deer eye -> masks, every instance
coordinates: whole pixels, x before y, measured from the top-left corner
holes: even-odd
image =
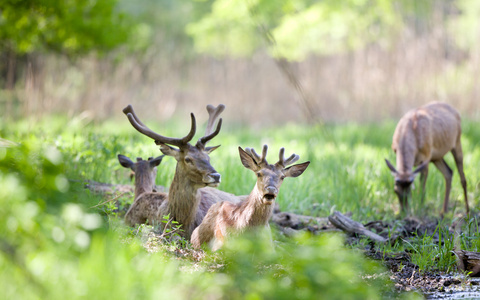
[[[256,173],[257,177],[261,177],[263,175],[259,172]]]
[[[191,158],[187,157],[186,156],[185,161],[186,163],[191,164],[193,162]]]

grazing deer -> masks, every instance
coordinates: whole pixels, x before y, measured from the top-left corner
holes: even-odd
[[[408,209],[408,199],[412,182],[419,173],[422,186],[422,203],[425,195],[425,186],[428,173],[428,165],[431,161],[438,168],[445,178],[446,186],[442,215],[447,212],[453,172],[446,163],[443,157],[451,150],[461,179],[465,200],[466,212],[469,213],[469,208],[467,194],[467,185],[463,168],[463,155],[461,143],[461,122],[459,113],[451,106],[445,103],[433,102],[414,110],[410,111],[400,119],[393,136],[392,148],[396,154],[396,161],[398,170],[386,159],[387,165],[396,179],[394,189],[400,202],[402,213]],[[412,171],[414,165],[419,167]]]
[[[136,115],[131,105],[128,105],[123,111],[127,116],[130,122],[135,129],[141,133],[155,140],[163,154],[174,157],[177,161],[176,169],[173,181],[170,186],[168,195],[166,201],[162,201],[157,210],[153,214],[160,218],[168,214],[172,220],[177,222],[182,225],[183,235],[187,238],[189,238],[194,228],[199,225],[209,208],[216,201],[209,198],[203,198],[201,194],[209,194],[208,191],[199,191],[200,188],[207,187],[217,187],[221,180],[221,175],[211,166],[209,154],[220,146],[206,147],[207,142],[214,138],[219,132],[221,128],[222,119],[220,119],[215,130],[213,130],[214,123],[226,106],[222,104],[215,108],[210,105],[206,107],[209,113],[209,118],[205,135],[199,139],[195,145],[189,144],[196,131],[196,123],[194,113],[191,114],[191,128],[189,133],[183,138],[174,138],[166,137],[154,132],[142,123]],[[158,200],[138,199],[132,205],[132,209],[137,209],[133,206],[154,207],[159,203],[152,204]]]
[[[301,175],[308,166],[310,162],[294,165],[286,168],[286,166],[293,163],[299,159],[299,155],[293,154],[287,159],[284,158],[284,148],[280,148],[279,161],[273,165],[269,164],[266,160],[266,156],[268,147],[264,145],[261,158],[252,148],[246,148],[245,151],[239,147],[239,152],[242,163],[246,168],[251,170],[257,174],[257,181],[255,186],[252,191],[246,199],[240,203],[220,202],[213,205],[209,210],[202,223],[193,231],[191,239],[192,245],[196,248],[200,248],[202,244],[208,243],[210,248],[214,251],[218,249],[223,245],[224,239],[230,230],[241,231],[248,227],[264,227],[269,228],[268,221],[272,215],[274,201],[278,194],[281,185],[285,177],[297,177]]]
[[[135,177],[135,189],[134,204],[131,205],[125,216],[125,223],[131,226],[146,223],[148,219],[151,222],[156,221],[160,221],[157,215],[160,205],[168,198],[167,194],[155,192],[155,180],[157,173],[157,167],[161,162],[164,156],[164,155],[155,158],[151,157],[146,160],[138,157],[135,163],[126,156],[119,154],[118,159],[120,163],[123,167],[131,169],[134,173]]]

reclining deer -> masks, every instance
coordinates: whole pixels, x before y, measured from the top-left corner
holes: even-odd
[[[398,170],[386,159],[387,165],[396,179],[394,189],[400,202],[402,212],[408,211],[408,198],[410,194],[411,185],[417,175],[421,174],[420,179],[422,186],[422,203],[425,195],[425,186],[428,173],[428,165],[431,161],[438,168],[445,178],[446,186],[442,215],[447,212],[453,172],[446,163],[443,157],[451,150],[461,179],[465,200],[466,212],[469,213],[469,208],[467,194],[467,185],[463,168],[463,155],[461,143],[461,122],[459,113],[452,107],[445,103],[433,102],[409,112],[401,118],[396,128],[393,138],[392,148],[396,154],[396,161]],[[414,166],[419,166],[413,171]]]
[[[157,173],[157,167],[161,162],[164,156],[164,155],[155,158],[151,157],[146,160],[139,158],[134,162],[124,155],[119,154],[118,159],[121,165],[132,170],[135,178],[135,190],[134,201],[135,205],[132,204],[125,216],[125,223],[131,226],[138,224],[142,224],[147,222],[147,220],[153,221],[157,219],[156,213],[158,210],[161,204],[168,196],[166,193],[158,193],[155,189],[155,180]],[[139,203],[138,199],[142,199]]]
[[[299,159],[299,155],[293,154],[287,159],[284,158],[284,148],[280,148],[279,161],[273,165],[267,163],[266,157],[268,146],[264,145],[261,158],[252,148],[246,148],[245,151],[239,147],[239,152],[242,163],[246,168],[251,170],[257,174],[257,182],[247,199],[239,203],[233,203],[225,201],[217,203],[210,208],[202,223],[193,232],[191,238],[192,245],[196,248],[200,248],[202,244],[207,243],[210,248],[215,251],[223,245],[225,238],[231,230],[241,231],[247,228],[258,227],[265,227],[269,231],[269,226],[268,222],[273,212],[273,205],[279,191],[281,185],[285,177],[297,177],[301,175],[308,166],[310,162],[295,165],[285,168]]]
[[[207,142],[214,138],[220,132],[222,119],[220,119],[215,130],[212,130],[216,120],[224,109],[224,105],[219,105],[216,109],[212,106],[207,106],[209,117],[205,136],[199,139],[194,147],[190,143],[196,131],[195,115],[191,114],[191,130],[184,138],[174,138],[166,137],[154,132],[142,123],[136,115],[130,104],[123,110],[133,127],[141,133],[153,139],[165,155],[174,157],[177,161],[174,178],[170,186],[168,195],[159,192],[157,196],[153,194],[136,199],[130,208],[131,212],[126,222],[131,225],[144,223],[148,215],[150,221],[161,221],[165,215],[169,215],[171,219],[182,225],[183,235],[188,239],[193,229],[200,224],[211,205],[220,200],[219,190],[204,187],[217,187],[221,180],[221,175],[211,166],[209,154],[220,146],[206,147]],[[232,194],[224,193],[223,198]]]

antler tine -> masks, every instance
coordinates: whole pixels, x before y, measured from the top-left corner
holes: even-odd
[[[298,160],[299,160],[299,155],[295,154],[292,154],[289,158],[285,159],[284,155],[285,151],[286,150],[282,147],[279,152],[279,160],[276,164],[277,166],[286,167],[286,166],[295,162]]]
[[[292,154],[289,158],[285,160],[285,166],[292,164],[297,161],[299,160],[299,155],[295,154]]]
[[[247,152],[254,160],[257,164],[260,164],[261,159],[259,155],[257,154],[253,148],[247,148],[249,147],[245,148],[245,152]]]
[[[206,108],[209,114],[209,118],[207,124],[205,135],[206,136],[210,135],[213,131],[213,127],[216,120],[224,110],[225,109],[225,105],[220,103],[217,107],[213,107],[215,106],[209,104]]]
[[[268,161],[267,163],[266,158],[268,147],[267,145],[264,145],[262,150],[262,154],[261,158],[260,155],[256,153],[256,151],[252,148],[245,148],[245,150],[255,161],[258,165],[264,164],[268,164]]]
[[[124,114],[128,115],[126,114],[131,113],[136,122],[142,126],[142,127],[146,127],[146,125],[141,122],[134,111],[134,110],[131,104],[128,105],[128,106],[123,109]]]
[[[215,137],[220,131],[222,123],[222,119],[220,119],[217,125],[216,130],[212,133],[199,139],[197,143],[198,144],[199,144],[203,147],[205,146],[207,142]]]
[[[155,144],[168,144],[180,147],[188,143],[193,137],[196,131],[196,121],[192,112],[191,115],[191,128],[189,134],[184,137],[179,139],[177,138],[173,138],[165,137],[153,131],[143,124],[136,115],[131,104],[122,110],[126,115],[131,124],[136,130],[145,135],[155,140]]]
[[[264,162],[262,163],[268,164],[266,158],[267,153],[268,149],[268,147],[266,144],[263,146],[262,153],[261,163]]]

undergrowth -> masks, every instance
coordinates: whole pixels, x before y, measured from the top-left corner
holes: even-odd
[[[162,232],[156,227],[143,226],[133,229],[125,227],[120,219],[131,198],[121,197],[120,206],[90,192],[83,188],[83,180],[128,184],[132,181],[116,159],[117,154],[144,158],[160,154],[158,148],[151,140],[140,135],[127,124],[94,124],[75,119],[68,120],[53,117],[34,124],[24,121],[13,124],[0,120],[0,137],[13,142],[16,146],[0,147],[0,224],[4,231],[0,239],[0,285],[4,298],[53,299],[59,298],[126,299],[136,298],[217,299],[280,299],[325,297],[330,299],[359,298],[385,298],[389,295],[386,277],[365,285],[361,274],[383,273],[382,269],[353,250],[342,247],[343,241],[338,235],[302,236],[292,240],[278,237],[276,251],[272,252],[252,236],[236,239],[219,253],[194,252],[187,241],[175,236],[175,223],[171,232]],[[334,210],[353,213],[352,218],[363,223],[374,220],[395,220],[399,206],[393,191],[393,179],[383,159],[395,160],[389,145],[394,123],[366,125],[354,124],[320,127],[287,124],[281,128],[256,131],[243,128],[226,128],[210,143],[224,145],[211,155],[211,164],[223,175],[220,189],[236,194],[250,193],[256,179],[241,165],[237,150],[238,146],[260,149],[264,143],[269,145],[269,160],[276,160],[280,147],[285,147],[287,154],[298,153],[301,161],[312,161],[309,169],[295,181],[285,180],[278,198],[281,210],[326,217]],[[427,235],[382,249],[386,252],[409,250],[413,261],[424,271],[434,267],[449,271],[453,269],[452,248],[477,251],[480,245],[477,219],[472,219],[465,223],[460,234],[456,235],[447,230],[454,217],[463,211],[463,195],[457,175],[452,185],[451,210],[437,230],[439,242]],[[472,216],[477,213],[480,157],[480,149],[477,145],[478,127],[467,122],[464,137],[465,171],[467,175]],[[444,188],[443,176],[433,169],[429,175],[424,213],[430,217],[438,216],[442,203]],[[165,159],[159,167],[157,184],[169,187],[175,167],[174,159]],[[158,124],[149,126],[167,136],[183,136],[188,129],[182,126],[172,127]],[[415,188],[412,197],[413,212],[420,212],[420,192]],[[445,160],[453,167],[453,160],[449,155]]]

